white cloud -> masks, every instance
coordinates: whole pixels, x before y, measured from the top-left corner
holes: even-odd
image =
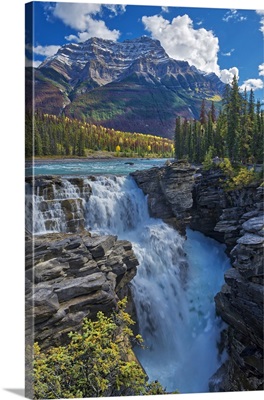
[[[264,36],[264,10],[256,10],[256,13],[260,15],[261,17],[260,22],[261,26],[259,30],[263,33]]]
[[[234,51],[234,49],[231,49],[229,52],[225,53],[221,53],[222,56],[231,56]]]
[[[121,5],[123,4],[117,5],[112,4],[107,5],[109,4],[104,4],[104,8],[105,7],[111,11],[114,15],[115,16],[120,15],[118,14],[123,14],[126,10],[126,5]]]
[[[208,31],[203,28],[197,29],[193,29],[193,22],[188,15],[178,16],[170,22],[159,15],[149,16],[142,16],[142,21],[145,26],[145,29],[150,32],[153,38],[160,40],[161,44],[170,57],[181,60],[186,60],[191,65],[193,65],[197,68],[206,72],[213,72],[220,76],[220,71],[217,54],[219,50],[218,38],[214,35],[212,31]]]
[[[240,87],[240,90],[243,91],[246,89],[248,91],[250,91],[252,89],[254,91],[259,89],[263,89],[264,88],[264,84],[262,79],[249,79],[245,81],[244,82]]]
[[[228,21],[232,20],[236,22],[241,22],[247,20],[247,17],[242,15],[241,13],[236,10],[232,9],[234,10],[228,10],[230,11],[226,12],[222,20],[225,22],[230,22]]]
[[[36,68],[43,62],[39,61],[35,61],[31,60],[26,57],[25,60],[25,66],[28,67],[34,67]]]
[[[57,53],[57,52],[61,46],[54,45],[44,46],[39,45],[37,46],[32,48],[33,52],[36,54],[48,57],[53,55]]]
[[[91,15],[95,15],[101,12],[101,4],[72,3],[56,3],[56,4],[53,10],[53,15],[63,21],[65,25],[66,25],[76,30],[83,31],[87,28],[87,18]]]
[[[229,69],[225,69],[221,70],[220,77],[221,81],[226,84],[231,84],[232,81],[234,76],[236,76],[238,80],[239,78],[239,71],[237,67],[233,67]]]
[[[264,76],[264,63],[260,64],[262,65],[259,65],[258,70],[259,68],[259,76]]]
[[[231,56],[231,52],[226,52],[228,53],[221,53],[223,57],[224,56]]]
[[[162,9],[163,14],[164,13],[168,13],[169,12],[169,8],[167,6],[163,6],[161,7]]]
[[[229,22],[228,21],[235,18],[237,13],[237,10],[231,10],[227,12],[226,12],[223,18],[224,23],[225,22]]]
[[[103,5],[99,4],[72,3],[56,3],[55,7],[51,10],[53,15],[63,21],[64,24],[79,32],[76,34],[72,34],[66,37],[67,40],[81,42],[93,37],[98,37],[116,41],[121,34],[117,29],[111,30],[107,27],[104,20],[93,18],[96,16],[100,16],[104,9],[108,9],[109,12],[112,13],[112,17],[125,12],[126,10],[126,5]]]
[[[70,41],[83,42],[87,40],[92,37],[99,37],[105,39],[116,41],[119,37],[120,36],[120,32],[119,31],[114,29],[112,31],[108,29],[103,20],[95,20],[88,16],[87,15],[86,23],[87,29],[84,31],[80,32],[79,31],[77,35],[70,35],[65,37],[66,40]]]

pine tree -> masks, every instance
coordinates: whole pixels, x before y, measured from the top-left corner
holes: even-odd
[[[216,112],[214,102],[212,101],[211,105],[211,109],[210,111],[212,122],[215,123],[216,121]]]
[[[226,135],[227,125],[226,115],[221,111],[220,112],[216,123],[215,134],[214,145],[217,150],[217,153],[218,157],[223,158],[227,156],[225,149],[226,149],[225,142]]]
[[[25,115],[25,157],[28,158],[32,157],[33,155],[33,122],[31,113],[27,111]]]
[[[174,141],[175,153],[175,157],[179,159],[182,158],[183,153],[182,152],[182,137],[181,122],[181,118],[179,117],[176,118],[176,123]]]
[[[239,136],[240,128],[240,123],[241,101],[241,96],[239,92],[239,88],[237,78],[238,77],[234,76],[231,87],[230,96],[229,95],[230,101],[227,103],[228,107],[226,108],[227,114],[227,135],[226,139],[228,154],[232,162],[238,160],[239,152],[239,144],[240,134]]]
[[[205,101],[203,98],[201,105],[199,120],[202,125],[205,125],[206,123],[206,114]]]

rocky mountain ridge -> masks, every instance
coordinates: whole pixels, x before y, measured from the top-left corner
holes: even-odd
[[[220,101],[224,89],[224,85],[215,74],[204,74],[184,61],[180,61],[170,58],[161,45],[159,41],[144,36],[139,38],[121,42],[92,38],[83,43],[73,43],[62,46],[55,55],[46,59],[34,72],[33,77],[30,70],[27,71],[27,85],[35,83],[35,107],[43,113],[58,114],[63,113],[68,116],[82,119],[111,128],[133,132],[155,134],[166,137],[172,137],[174,132],[175,119],[177,115],[190,118],[198,118],[202,99],[208,99],[208,107],[212,99]]]

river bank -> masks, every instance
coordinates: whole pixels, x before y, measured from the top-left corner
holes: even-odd
[[[84,162],[103,161],[101,162],[112,160],[117,160],[121,161],[124,160],[129,161],[127,160],[142,159],[157,159],[161,158],[170,159],[173,157],[162,157],[156,154],[148,154],[147,157],[141,157],[136,155],[129,157],[120,155],[123,153],[118,155],[114,152],[107,152],[99,151],[89,154],[85,157],[75,156],[45,156],[29,158],[25,159],[26,164],[31,164],[32,162],[36,163],[49,162],[68,162],[75,161]]]
[[[74,176],[78,175],[83,176],[103,174],[104,175],[127,175],[137,170],[146,169],[153,167],[159,167],[166,164],[167,158],[124,158],[114,157],[112,158],[100,158],[64,159],[52,158],[38,159],[33,162],[26,162],[26,166],[25,171],[26,177],[42,175],[63,175]]]

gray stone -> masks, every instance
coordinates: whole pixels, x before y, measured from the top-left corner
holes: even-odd
[[[38,323],[49,318],[55,313],[57,312],[59,308],[59,304],[58,297],[53,291],[51,288],[47,287],[42,287],[40,288],[36,288],[33,295],[32,300],[34,307],[33,309],[35,322]]]
[[[264,221],[264,215],[262,215],[257,217],[249,219],[248,221],[244,222],[242,226],[244,230],[251,233],[255,233],[259,234],[259,231],[262,231],[262,235],[263,235]]]
[[[246,233],[246,234],[237,240],[237,243],[245,245],[259,245],[264,243],[264,237],[254,234],[250,233]]]
[[[95,259],[97,259],[103,257],[106,253],[108,251],[113,247],[115,242],[116,242],[116,236],[112,236],[110,235],[108,236],[104,236],[87,238],[84,242],[85,245]]]
[[[65,281],[54,287],[54,290],[57,295],[60,302],[64,302],[72,298],[80,296],[94,292],[100,289],[106,280],[105,275],[99,272],[89,275],[85,277],[68,279]]]
[[[69,264],[67,263],[61,263],[55,258],[42,262],[39,263],[35,266],[33,274],[34,274],[34,279],[37,284],[37,282],[48,281],[53,280],[60,277],[66,276],[66,272],[65,271],[69,269]]]

